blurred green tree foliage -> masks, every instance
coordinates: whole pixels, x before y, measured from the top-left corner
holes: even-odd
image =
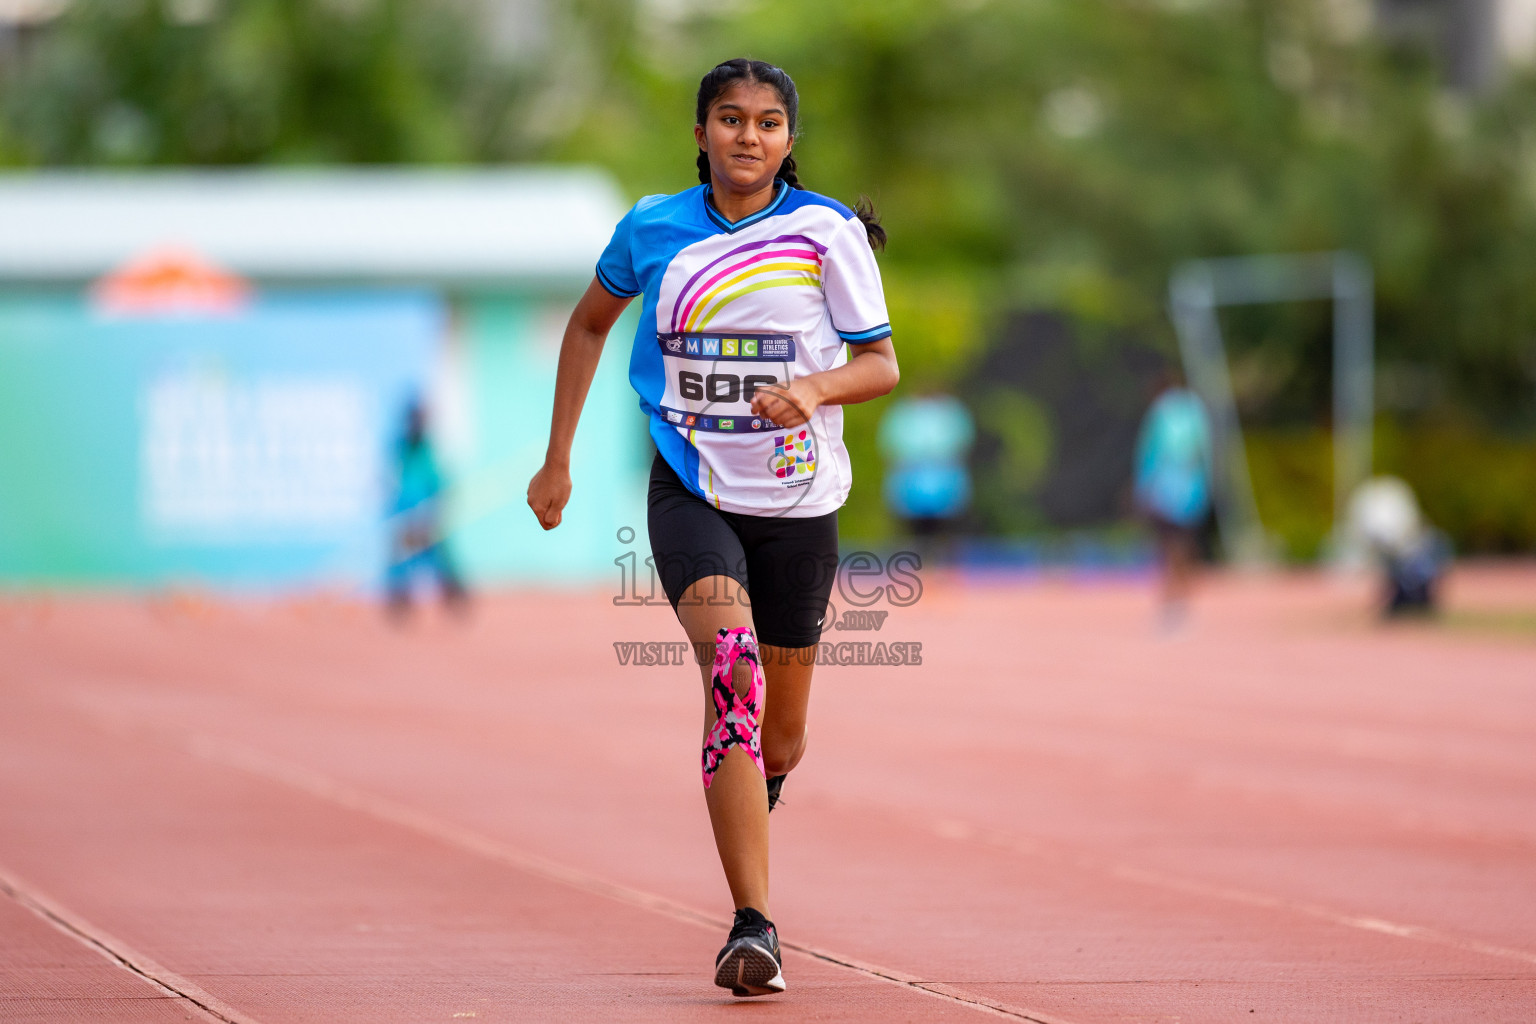
[[[1163,306],[1169,273],[1183,259],[1239,254],[1350,249],[1366,254],[1377,271],[1380,403],[1395,421],[1426,426],[1395,459],[1405,472],[1454,448],[1428,441],[1437,422],[1458,434],[1525,436],[1506,450],[1530,462],[1536,417],[1536,97],[1536,81],[1515,74],[1491,97],[1450,93],[1430,52],[1373,36],[1367,4],[1328,0],[841,0],[779,0],[708,7],[679,1],[636,15],[629,54],[557,152],[614,166],[638,193],[676,190],[692,182],[692,93],[699,74],[718,59],[745,54],[779,63],[794,74],[802,94],[801,180],[846,200],[865,192],[876,198],[892,237],[884,266],[907,381],[956,387],[1009,309],[1049,309],[1070,315],[1088,347],[1138,340],[1172,352],[1173,340]],[[1226,324],[1242,414],[1263,467],[1292,464],[1291,432],[1326,426],[1331,386],[1331,317],[1326,303],[1234,311]],[[1283,527],[1298,554],[1313,550],[1331,515],[1326,487],[1310,502],[1261,493],[1261,504],[1288,510]],[[1471,505],[1496,482],[1412,472],[1416,486],[1465,491],[1424,496],[1431,509]],[[1038,437],[1012,409],[977,410],[1003,421],[1004,461],[1039,461]],[[884,521],[857,496],[846,512],[851,529],[880,530]],[[993,528],[1031,530],[1039,512],[1020,504],[1010,519],[989,518]],[[872,427],[878,408],[849,409],[850,447]],[[1536,547],[1536,514],[1498,545]],[[944,321],[964,324],[967,336],[935,345]],[[1277,471],[1257,481],[1261,491],[1288,485]],[[1327,480],[1326,450],[1315,468]],[[1488,538],[1458,536],[1476,548]]]
[[[478,162],[530,158],[593,161],[615,170],[634,195],[681,190],[694,182],[693,96],[699,77],[718,60],[745,54],[784,65],[802,92],[801,180],[839,198],[874,197],[892,234],[885,270],[907,385],[955,387],[976,364],[1007,312],[1043,308],[1070,315],[1085,346],[1138,341],[1173,351],[1163,304],[1169,272],[1181,259],[1261,252],[1357,249],[1377,268],[1380,396],[1385,413],[1408,426],[1522,436],[1536,427],[1536,78],[1514,74],[1493,94],[1475,98],[1447,92],[1429,51],[1383,41],[1369,30],[1369,0],[568,0],[526,4],[529,44],[512,60],[488,42],[486,3],[470,0],[73,0],[63,17],[0,57],[0,163],[12,165],[312,162]],[[1228,327],[1242,411],[1254,437],[1325,426],[1330,375],[1328,309],[1321,303],[1233,312]],[[848,410],[853,457],[872,467],[875,406]],[[852,532],[880,533],[877,487],[860,488],[848,513]],[[990,409],[1038,445],[1015,409]],[[1033,465],[1049,455],[1024,447],[1007,457]]]
[[[0,65],[0,162],[15,166],[75,164],[130,166],[184,164],[448,162],[528,155],[524,137],[510,113],[521,93],[519,73],[498,63],[476,37],[475,24],[463,3],[393,0],[73,0],[57,21],[29,32]]]
[[[1184,258],[1352,248],[1369,255],[1379,274],[1381,353],[1385,363],[1435,369],[1442,392],[1386,395],[1405,409],[1449,401],[1505,425],[1536,423],[1536,290],[1536,85],[1523,79],[1478,102],[1446,92],[1428,53],[1390,47],[1369,34],[1360,7],[1333,0],[841,0],[780,0],[707,6],[679,1],[635,17],[632,49],[557,152],[614,166],[637,192],[674,191],[692,182],[692,96],[698,77],[714,60],[745,54],[777,62],[792,72],[802,92],[801,176],[811,187],[847,198],[874,195],[892,233],[888,264],[905,289],[954,301],[955,289],[981,305],[980,330],[1001,307],[1051,307],[1091,327],[1127,329],[1171,343],[1163,304],[1170,269]],[[1329,323],[1325,307],[1255,313],[1234,328],[1251,339],[1252,413],[1284,415],[1301,392],[1309,418],[1327,406]]]

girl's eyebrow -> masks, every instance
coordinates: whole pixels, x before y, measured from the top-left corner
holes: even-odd
[[[745,112],[745,108],[735,104],[721,104],[715,109],[720,110],[731,110]],[[784,112],[779,108],[768,108],[761,112],[764,115],[773,114],[777,114],[782,116]]]

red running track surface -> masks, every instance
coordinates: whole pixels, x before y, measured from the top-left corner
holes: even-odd
[[[606,592],[494,595],[464,625],[430,614],[396,631],[366,607],[336,601],[244,606],[193,598],[12,598],[0,607],[0,1009],[3,1021],[425,1021],[966,1020],[997,1016],[1045,1022],[1533,1021],[1536,1009],[1536,569],[1461,569],[1447,625],[1378,626],[1361,587],[1314,577],[1211,580],[1183,633],[1159,634],[1144,583],[929,579],[916,606],[892,609],[879,632],[830,632],[827,639],[922,642],[921,667],[818,667],[809,752],[774,815],[774,914],[787,944],[785,996],[740,1003],[709,982],[730,909],[710,840],[697,769],[701,692],[693,668],[620,666],[613,642],[679,638],[668,608],[615,608]]]

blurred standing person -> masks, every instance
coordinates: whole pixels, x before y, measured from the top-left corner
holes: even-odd
[[[971,479],[966,460],[975,438],[974,417],[957,397],[935,391],[894,402],[880,422],[876,441],[886,464],[884,495],[888,509],[919,539],[933,538],[951,530],[968,507],[971,496]]]
[[[1212,447],[1210,425],[1203,404],[1174,371],[1165,371],[1157,381],[1157,394],[1142,422],[1135,457],[1135,496],[1138,509],[1148,518],[1154,531],[1162,573],[1161,614],[1165,627],[1177,627],[1186,616],[1197,554],[1197,532],[1211,510]]]
[[[410,610],[412,580],[419,570],[435,575],[446,605],[457,611],[466,607],[467,593],[447,551],[442,532],[442,510],[443,480],[427,429],[427,416],[421,401],[413,400],[407,407],[402,431],[394,450],[395,485],[389,520],[390,560],[386,573],[387,611],[398,619]]]

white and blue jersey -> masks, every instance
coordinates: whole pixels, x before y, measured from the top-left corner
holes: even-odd
[[[717,508],[735,513],[811,517],[834,511],[845,502],[852,483],[840,405],[817,408],[808,423],[788,429],[753,414],[750,407],[758,387],[830,369],[848,361],[845,345],[876,341],[891,336],[879,271],[862,222],[843,203],[780,183],[770,204],[735,224],[726,220],[709,201],[709,186],[641,199],[620,222],[596,269],[600,283],[618,297],[645,297],[630,362],[630,379],[649,418],[651,438],[683,483]]]

